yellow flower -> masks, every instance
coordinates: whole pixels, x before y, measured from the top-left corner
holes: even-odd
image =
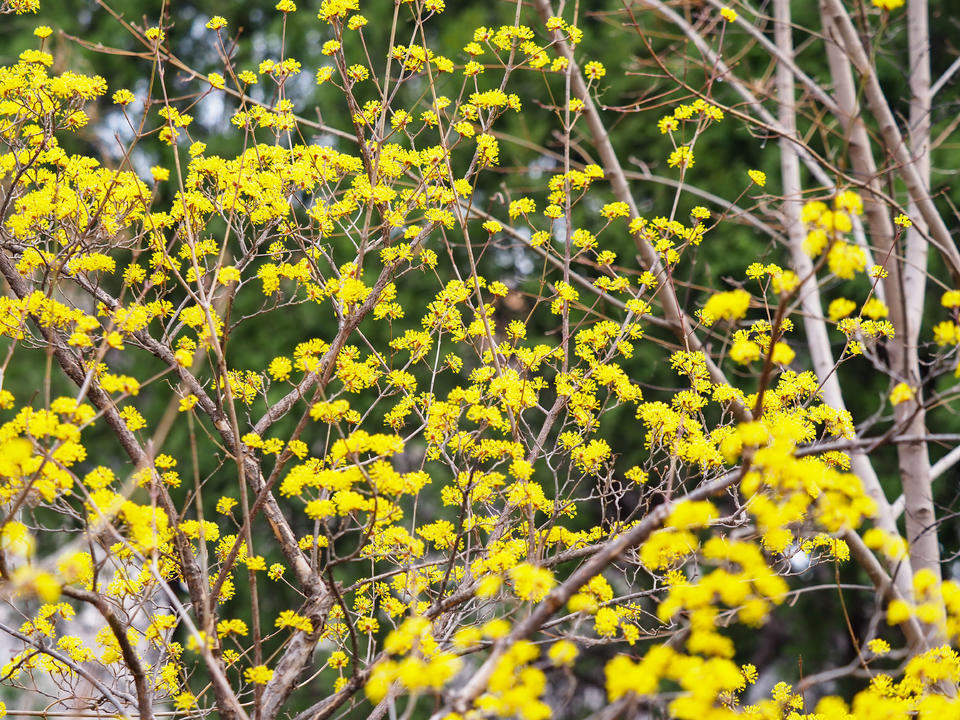
[[[887,306],[882,301],[877,298],[870,298],[864,305],[861,311],[861,315],[876,320],[887,317],[889,313]]]
[[[724,7],[719,11],[724,20],[729,22],[733,22],[737,20],[738,14],[732,8]]]
[[[230,634],[234,634],[244,636],[248,635],[248,626],[243,620],[237,619],[230,619],[228,620],[223,620],[218,623],[216,628],[218,637],[222,638]]]
[[[26,557],[32,554],[35,547],[35,541],[33,536],[22,522],[12,521],[5,524],[0,532],[0,547],[6,552],[22,557]],[[3,447],[5,451],[10,444],[9,444]]]
[[[946,346],[960,344],[960,326],[953,322],[949,321],[944,321],[937,324],[933,329],[935,343],[941,346]]]
[[[506,636],[510,630],[510,626],[509,622],[501,618],[496,618],[489,621],[482,626],[482,631],[485,636],[491,639],[498,639]]]
[[[334,69],[331,67],[322,67],[317,70],[316,75],[316,84],[321,85],[330,79],[333,75]]]
[[[282,356],[277,356],[269,364],[268,370],[272,378],[276,381],[284,381],[288,380],[293,368],[293,364],[289,358]]]
[[[946,308],[960,308],[960,290],[950,290],[943,293],[941,300],[941,305]]]
[[[915,394],[908,384],[901,382],[894,387],[890,394],[890,401],[893,406],[895,406],[913,399]]]
[[[720,320],[734,322],[741,319],[746,315],[751,299],[750,293],[741,289],[718,293],[710,297],[701,313],[701,318],[705,325],[711,325]]]
[[[692,167],[695,163],[692,148],[686,145],[682,145],[673,150],[668,159],[668,166],[685,168]]]
[[[527,563],[522,563],[510,569],[510,574],[514,584],[514,590],[518,596],[525,600],[537,602],[546,596],[556,583],[552,573],[547,569]]]
[[[911,610],[909,605],[904,600],[896,599],[890,602],[887,612],[887,622],[891,625],[896,625],[907,621],[911,616]]]
[[[346,666],[349,662],[347,655],[342,651],[337,650],[331,653],[330,657],[328,658],[327,663],[330,667],[338,669]]]
[[[777,273],[773,276],[771,284],[774,292],[778,294],[785,294],[794,291],[798,285],[800,280],[798,276],[790,270]]]
[[[291,610],[283,610],[275,622],[275,626],[279,628],[292,628],[309,634],[313,632],[313,625],[309,618],[302,616]]]
[[[661,134],[666,134],[675,131],[679,128],[679,123],[675,116],[671,115],[665,115],[658,122],[658,129]]]
[[[571,666],[579,653],[577,646],[569,640],[560,640],[553,644],[548,651],[548,657],[556,666]]]
[[[135,97],[132,92],[126,89],[120,89],[115,92],[112,97],[112,100],[115,105],[126,106],[135,100]]]
[[[187,642],[187,648],[192,651],[198,651],[205,646],[208,649],[213,646],[213,638],[208,636],[204,631],[196,631],[195,633],[191,633]]]
[[[602,63],[595,61],[590,61],[584,67],[584,73],[590,80],[597,80],[605,76],[606,70]]]
[[[247,668],[244,673],[244,679],[249,683],[257,685],[265,685],[273,678],[274,671],[263,665]]]
[[[850,190],[845,190],[838,193],[834,201],[834,206],[838,209],[854,215],[861,215],[863,211],[863,200],[857,192]]]
[[[237,505],[238,501],[236,499],[225,496],[221,496],[217,502],[216,507],[216,511],[221,514],[226,515],[231,514],[233,507]]]
[[[828,316],[831,321],[835,323],[851,314],[856,308],[856,303],[851,300],[843,298],[832,300],[828,308]]]
[[[744,337],[736,340],[730,349],[729,353],[732,360],[739,364],[746,365],[759,359],[761,352],[760,346]]]
[[[858,246],[841,241],[833,244],[828,252],[828,263],[830,271],[840,279],[852,279],[856,273],[864,271],[866,264],[866,257],[864,251]]]
[[[718,516],[718,512],[710,501],[686,501],[677,505],[673,510],[665,523],[665,527],[683,530],[708,527]]]
[[[183,711],[188,711],[197,706],[197,702],[196,698],[190,691],[183,691],[175,696],[174,701],[174,708]]]
[[[774,363],[786,365],[790,364],[795,357],[795,353],[791,347],[785,343],[781,342],[776,342],[772,355],[772,360]]]

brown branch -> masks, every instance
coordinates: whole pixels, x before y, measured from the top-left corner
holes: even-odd
[[[94,606],[106,621],[119,645],[123,659],[133,678],[136,692],[140,720],[153,720],[152,698],[146,677],[140,660],[131,644],[127,635],[127,630],[102,596],[96,593],[67,585],[62,588],[63,595],[85,602]]]

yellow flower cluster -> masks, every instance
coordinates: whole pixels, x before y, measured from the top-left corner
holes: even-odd
[[[449,696],[463,667],[489,652],[483,686],[468,704],[468,717],[550,718],[549,672],[571,677],[582,647],[599,642],[621,651],[604,668],[609,701],[670,691],[665,712],[673,718],[805,718],[804,696],[783,682],[751,707],[740,702],[758,670],[738,664],[728,623],[760,627],[789,594],[787,561],[844,562],[855,548],[844,540],[876,511],[843,449],[817,453],[817,444],[855,440],[853,416],[823,402],[819,377],[787,367],[806,360],[791,337],[799,274],[772,263],[751,263],[729,290],[705,293],[701,311],[672,319],[684,341],[663,358],[680,387],[642,386],[635,367],[659,339],[656,324],[686,251],[711,240],[710,211],[699,205],[680,215],[639,217],[626,197],[600,199],[604,168],[574,161],[498,205],[477,178],[506,170],[513,159],[497,124],[504,115],[540,108],[490,77],[501,72],[579,73],[591,93],[612,72],[598,60],[568,60],[583,32],[562,18],[475,30],[457,60],[433,51],[424,32],[388,49],[389,82],[413,81],[430,90],[408,107],[389,107],[372,63],[355,51],[372,31],[356,0],[321,0],[318,93],[343,93],[351,131],[334,143],[307,142],[289,89],[309,74],[293,57],[264,58],[247,70],[193,74],[200,93],[239,91],[230,123],[247,140],[241,153],[221,158],[195,137],[190,104],[167,100],[144,115],[169,156],[150,171],[153,183],[65,150],[57,139],[86,125],[85,104],[108,94],[104,79],[67,72],[57,75],[43,43],[0,71],[0,178],[11,199],[4,221],[15,273],[30,291],[0,299],[0,331],[14,350],[56,347],[83,393],[19,406],[9,391],[0,391],[0,409],[13,412],[0,427],[0,502],[59,514],[92,545],[40,564],[36,528],[12,512],[0,529],[1,571],[13,594],[44,600],[19,631],[81,664],[104,665],[119,680],[131,648],[150,648],[149,675],[160,700],[185,713],[210,705],[189,664],[211,658],[258,703],[288,649],[323,641],[337,691],[363,691],[371,702],[402,694]],[[836,697],[819,700],[814,717],[948,717],[948,697],[932,690],[960,676],[958,656],[946,645],[912,657],[897,677],[878,673],[849,707]],[[130,404],[163,384],[120,372],[114,357],[125,345],[153,353],[170,376],[172,408],[218,466],[213,472],[250,485],[206,501],[198,465],[153,445],[142,429],[168,426]],[[868,272],[868,248],[853,238],[863,202],[854,191],[843,190],[802,207],[806,252],[840,282]],[[960,642],[960,584],[920,571],[909,594],[886,605],[889,624],[921,623]],[[863,301],[834,297],[826,313],[846,341],[842,361],[892,334],[897,307],[872,291]],[[699,98],[674,108],[656,124],[671,149],[665,163],[683,175],[695,166],[698,137],[725,113]],[[278,335],[258,367],[241,367],[233,350],[247,328],[296,306],[330,320],[314,337],[300,328],[292,341]],[[61,632],[76,612],[61,596],[87,597],[79,589],[124,612],[139,607],[145,615],[124,637],[104,626],[91,643]],[[270,591],[337,596],[328,609],[274,605],[263,636],[260,618],[225,618],[223,603],[266,584]],[[544,260],[536,294],[515,276],[484,277],[494,247],[517,241]],[[95,423],[116,433],[135,464],[129,472],[90,462],[80,433]],[[153,597],[174,581],[185,581],[199,624],[184,639],[194,658],[172,639],[183,618],[153,610]],[[569,561],[585,562],[639,528],[649,530],[578,587],[569,588]],[[74,671],[51,655],[24,651],[3,667],[4,676],[24,681],[35,668],[62,678]],[[960,346],[960,291],[947,290],[940,303],[950,316],[932,328],[936,344]],[[862,533],[866,548],[896,563],[909,553],[905,539],[877,525]],[[545,636],[512,642],[511,632],[541,609],[561,609]],[[541,104],[573,125],[589,113],[588,96]],[[418,22],[445,11],[442,0],[398,4]],[[635,271],[617,255],[625,238],[644,248],[645,266]],[[112,111],[131,119],[142,99],[118,87]],[[892,406],[916,401],[920,388],[901,381],[889,393]],[[285,557],[277,557],[247,523],[268,524]],[[625,448],[611,428],[635,419],[635,444]],[[256,102],[243,93],[257,83],[277,91],[273,101]],[[153,26],[142,35],[163,59],[164,30]],[[870,662],[892,650],[883,637],[866,642]],[[327,584],[325,574],[343,565],[354,585]],[[275,655],[256,646],[272,633],[286,642]],[[205,24],[219,43],[228,22],[218,15]],[[30,12],[33,0],[6,0],[4,7]],[[641,642],[666,633],[676,640],[649,648]],[[765,189],[768,176],[750,169],[749,183]],[[297,3],[279,0],[284,23]],[[696,489],[720,482],[729,496]],[[868,278],[883,280],[888,271],[876,264]],[[192,464],[196,484],[180,479]]]

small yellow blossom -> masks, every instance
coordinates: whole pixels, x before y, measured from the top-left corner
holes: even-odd
[[[260,665],[253,667],[247,668],[244,673],[244,679],[249,683],[257,685],[266,685],[272,679],[274,672],[273,670],[264,665]]]
[[[893,406],[896,406],[904,402],[910,401],[914,397],[915,393],[911,387],[905,383],[901,382],[894,387],[890,394],[890,401]]]

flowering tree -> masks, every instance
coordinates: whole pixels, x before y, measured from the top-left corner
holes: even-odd
[[[960,256],[948,226],[949,202],[931,193],[931,153],[955,128],[932,141],[932,102],[954,73],[931,80],[927,0],[822,1],[795,24],[788,0],[773,0],[771,18],[747,2],[682,9],[659,0],[618,3],[601,19],[637,43],[629,102],[601,104],[626,59],[584,55],[582,29],[600,22],[545,0],[511,4],[512,25],[460,29],[462,52],[449,58],[429,47],[446,18],[443,0],[396,0],[386,20],[368,23],[357,0],[324,0],[311,10],[325,63],[308,69],[284,43],[244,68],[227,18],[208,17],[203,30],[220,63],[209,75],[180,58],[166,10],[141,25],[102,5],[133,44],[145,78],[137,92],[56,65],[48,26],[36,27],[37,45],[0,68],[0,333],[3,337],[0,443],[0,586],[11,611],[0,627],[17,648],[0,673],[10,715],[157,717],[320,720],[330,717],[733,717],[953,717],[958,711],[960,600],[933,485],[960,457],[931,444],[949,439],[959,336]],[[754,634],[809,594],[826,610],[802,623],[836,627],[848,656],[818,665],[755,666]],[[767,165],[714,189],[699,185],[697,156],[743,127],[772,140]],[[907,102],[886,95],[875,58],[880,42],[906,23]],[[213,103],[224,109],[239,153],[217,156],[194,132],[193,115]],[[114,161],[84,145],[92,110],[110,101],[125,138]],[[701,246],[721,248],[746,226],[754,237],[731,279],[697,263]],[[665,144],[639,161],[619,122],[642,112]],[[338,127],[297,101],[311,73],[346,121]],[[545,144],[516,132],[518,113],[551,124]],[[38,0],[2,0],[2,14],[37,13]],[[137,168],[140,144],[162,147],[158,165]],[[664,203],[641,213],[648,187],[670,187]],[[308,11],[283,0],[274,7],[285,25]],[[73,629],[84,607],[98,619],[90,638]],[[526,152],[540,158],[537,172],[508,164]],[[775,63],[773,72],[750,74],[756,57]],[[636,86],[643,75],[660,89],[647,96]]]

